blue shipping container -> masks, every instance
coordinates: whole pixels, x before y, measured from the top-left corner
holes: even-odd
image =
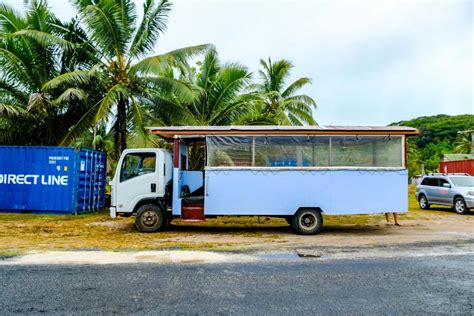
[[[98,210],[104,208],[105,204],[106,162],[106,156],[104,152],[84,148],[78,149],[67,147],[38,147],[0,146],[0,212],[25,212],[40,213],[73,214]]]

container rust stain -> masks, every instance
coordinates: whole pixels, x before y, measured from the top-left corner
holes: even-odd
[[[0,146],[0,212],[22,212],[72,214],[99,210],[105,207],[106,155],[102,152],[85,148],[77,149],[66,147],[36,147]]]

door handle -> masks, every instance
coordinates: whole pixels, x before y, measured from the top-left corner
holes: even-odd
[[[152,193],[156,192],[156,183],[152,183],[151,186],[151,192],[154,192]]]

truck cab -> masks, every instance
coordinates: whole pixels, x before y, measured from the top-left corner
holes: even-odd
[[[160,204],[165,203],[166,195],[171,193],[167,191],[167,184],[172,180],[173,166],[172,154],[168,151],[163,149],[128,149],[123,152],[119,160],[114,177],[110,183],[111,187],[111,201],[110,214],[112,218],[118,215],[126,216],[131,215],[136,212],[142,206],[148,204]]]

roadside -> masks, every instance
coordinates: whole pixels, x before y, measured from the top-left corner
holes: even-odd
[[[74,216],[35,215],[27,214],[0,214],[0,257],[10,257],[31,252],[60,251],[97,251],[101,250],[124,252],[142,250],[190,250],[236,252],[292,252],[303,249],[342,252],[367,251],[367,249],[399,247],[411,248],[462,245],[472,246],[474,239],[474,211],[466,215],[458,215],[446,207],[427,211],[420,210],[411,191],[409,212],[400,215],[401,227],[386,224],[383,214],[373,215],[338,216],[324,216],[324,229],[321,234],[313,236],[295,235],[284,219],[257,217],[223,217],[209,220],[200,224],[181,223],[177,219],[167,231],[150,234],[139,233],[134,229],[133,218],[111,219],[106,212]]]

